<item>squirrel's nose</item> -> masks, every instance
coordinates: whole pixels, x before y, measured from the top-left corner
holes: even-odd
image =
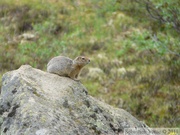
[[[87,61],[90,63],[90,60]]]

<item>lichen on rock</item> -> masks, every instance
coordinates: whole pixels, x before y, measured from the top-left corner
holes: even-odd
[[[122,109],[115,108],[100,101],[90,96],[87,91],[85,87],[79,82],[77,82],[69,78],[56,75],[45,72],[27,65],[23,65],[17,70],[11,71],[3,75],[2,83],[3,83],[1,92],[0,101],[0,128],[1,135],[67,135],[67,134],[71,135],[80,134],[80,135],[91,134],[116,135],[123,133],[125,128],[132,128],[134,127],[145,128],[143,123],[139,121],[126,111]]]

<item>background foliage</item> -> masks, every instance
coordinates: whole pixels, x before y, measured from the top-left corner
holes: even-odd
[[[92,62],[83,71],[81,75],[83,78],[82,83],[87,87],[89,94],[114,106],[122,108],[128,111],[139,119],[145,121],[150,127],[176,127],[180,126],[180,40],[180,17],[180,4],[179,0],[170,1],[166,0],[103,0],[99,1],[95,0],[63,0],[59,1],[55,0],[0,0],[0,74],[1,78],[5,72],[19,68],[23,64],[29,64],[34,67],[46,71],[46,65],[50,58],[59,55],[64,55],[73,58],[79,55],[84,55],[89,56]]]

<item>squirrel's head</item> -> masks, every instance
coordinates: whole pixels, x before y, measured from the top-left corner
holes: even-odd
[[[77,65],[81,66],[85,66],[85,65],[90,63],[90,59],[84,56],[79,56],[75,58],[74,61]]]

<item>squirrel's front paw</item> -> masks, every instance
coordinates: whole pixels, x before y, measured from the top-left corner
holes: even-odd
[[[80,80],[78,79],[72,79],[75,81],[80,82]]]

